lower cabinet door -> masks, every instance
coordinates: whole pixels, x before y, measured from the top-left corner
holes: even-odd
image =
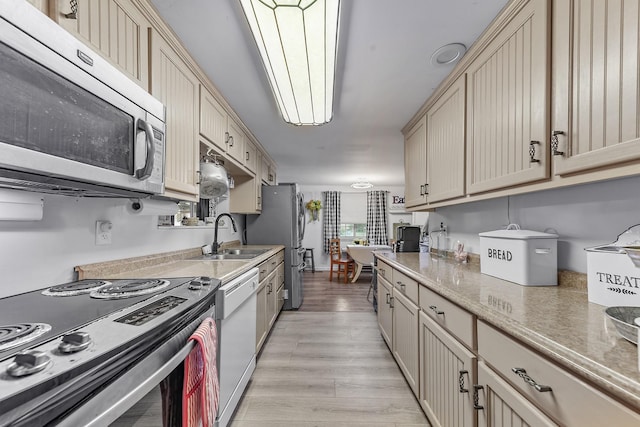
[[[479,427],[491,426],[502,427],[547,426],[558,426],[555,423],[534,406],[517,391],[503,380],[480,360],[478,364],[478,384],[472,391],[477,399],[478,423]]]
[[[256,316],[256,354],[258,353],[264,342],[267,335],[268,326],[267,317],[267,300],[268,280],[264,279],[259,286],[256,295],[257,299]]]
[[[392,347],[392,353],[412,390],[414,395],[418,396],[419,377],[418,376],[418,320],[419,308],[410,300],[398,291],[394,289],[391,304],[393,311],[393,319],[392,326],[393,330]]]
[[[476,416],[473,409],[473,385],[476,379],[477,359],[475,355],[468,350],[421,310],[419,317],[420,390],[419,401],[433,426],[448,426],[471,427],[476,426]]]
[[[378,287],[377,291],[378,309],[378,322],[381,334],[389,347],[392,348],[392,334],[393,312],[391,307],[392,285],[380,276],[378,276]]]

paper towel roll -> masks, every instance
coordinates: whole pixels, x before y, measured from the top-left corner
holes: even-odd
[[[176,215],[178,212],[178,206],[176,202],[147,199],[136,199],[127,204],[127,210],[130,214],[141,215],[147,215],[151,216],[156,215]]]

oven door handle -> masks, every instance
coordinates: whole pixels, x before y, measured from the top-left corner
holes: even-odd
[[[174,352],[172,356],[163,364],[152,372],[139,364],[110,384],[88,402],[77,409],[59,423],[57,427],[72,427],[81,425],[94,427],[108,425],[116,420],[166,378],[175,369],[184,361],[196,344],[196,341],[189,341],[176,352],[174,348],[176,344],[170,339],[157,350],[165,353]],[[209,314],[205,313],[189,325],[187,339],[191,334]],[[186,336],[181,333],[173,338],[180,340],[184,340]],[[153,354],[144,359],[153,358]],[[123,390],[130,390],[124,395]],[[94,401],[97,406],[93,406]]]

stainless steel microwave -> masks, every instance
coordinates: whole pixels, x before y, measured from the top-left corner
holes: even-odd
[[[165,137],[165,109],[161,103],[118,70],[24,0],[2,0],[0,4],[0,187],[79,196],[108,197],[140,197],[164,193]]]

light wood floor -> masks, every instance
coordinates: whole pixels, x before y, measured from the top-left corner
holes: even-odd
[[[398,427],[429,426],[428,422],[379,333],[376,317],[370,302],[366,300],[371,275],[364,272],[354,285],[328,281],[328,272],[309,273],[304,275],[305,287],[304,301],[299,311],[285,311],[281,313],[258,359],[256,370],[232,421],[231,427],[326,427],[367,426],[371,427],[394,426]]]

